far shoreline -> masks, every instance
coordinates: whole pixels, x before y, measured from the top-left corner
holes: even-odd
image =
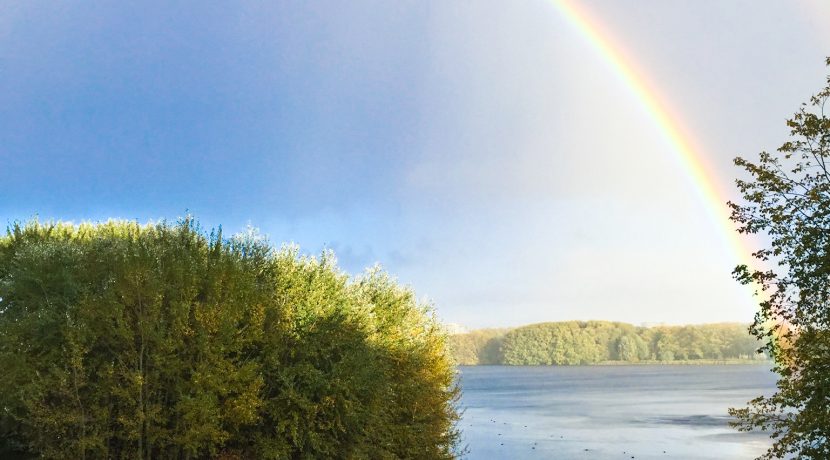
[[[773,365],[773,361],[765,359],[735,359],[723,360],[699,359],[696,360],[656,361],[622,362],[616,361],[610,361],[594,363],[576,364],[545,364],[523,365],[501,364],[456,364],[456,367],[515,367],[519,368],[532,367],[585,367],[608,366],[643,366],[647,365],[656,366],[684,366],[707,365]]]

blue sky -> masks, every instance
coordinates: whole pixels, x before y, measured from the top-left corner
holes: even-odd
[[[151,2],[8,2],[0,6],[0,217],[3,223],[27,219],[98,220],[114,217],[146,221],[194,213],[207,227],[220,225],[231,234],[255,225],[275,243],[293,241],[312,254],[333,247],[343,267],[354,274],[377,261],[434,303],[441,319],[471,327],[512,325],[545,320],[598,319],[670,323],[751,320],[751,298],[728,275],[735,263],[684,171],[677,166],[662,137],[602,59],[548,2],[537,0],[525,2]],[[582,1],[676,108],[726,185],[736,173],[731,158],[777,147],[787,137],[784,120],[824,82],[824,56],[830,53],[830,9],[821,2],[722,2]]]

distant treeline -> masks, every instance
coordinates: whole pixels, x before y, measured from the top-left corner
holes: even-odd
[[[764,359],[757,351],[761,344],[748,333],[747,325],[730,323],[687,326],[638,327],[624,323],[600,321],[570,321],[534,324],[512,329],[485,329],[450,336],[450,344],[453,355],[458,365],[573,365],[609,362],[661,362],[707,360]]]

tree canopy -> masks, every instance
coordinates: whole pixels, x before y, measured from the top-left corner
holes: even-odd
[[[0,391],[0,452],[30,452],[45,458],[447,458],[455,455],[458,387],[441,327],[413,293],[376,268],[354,279],[339,270],[330,252],[317,258],[302,256],[294,246],[277,250],[253,234],[226,239],[218,232],[207,235],[189,217],[176,224],[139,225],[132,222],[72,225],[60,223],[13,225],[0,240]]]
[[[720,324],[681,326],[636,327],[630,324],[601,321],[569,321],[534,324],[513,329],[488,329],[450,336],[450,344],[455,361],[463,365],[573,365],[618,362],[634,363],[645,361],[671,362],[676,361],[743,359],[764,358],[756,353],[761,344],[747,332],[746,324]]]
[[[763,234],[769,245],[755,253],[758,261],[755,267],[739,266],[735,275],[742,283],[756,283],[763,292],[759,310],[751,331],[766,342],[766,349],[774,358],[779,376],[776,393],[769,397],[758,397],[745,408],[731,410],[739,419],[737,426],[743,430],[770,430],[775,441],[765,457],[830,458],[830,299],[830,152],[830,120],[824,110],[830,94],[830,75],[825,87],[798,111],[788,122],[791,138],[774,152],[761,152],[756,162],[739,157],[734,162],[746,171],[748,178],[736,181],[744,201],[731,204],[734,219],[742,233]]]

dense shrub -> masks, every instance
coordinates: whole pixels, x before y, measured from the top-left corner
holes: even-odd
[[[352,279],[338,269],[331,253],[314,258],[300,256],[296,248],[275,249],[253,235],[224,239],[220,233],[207,235],[189,218],[177,224],[140,225],[130,222],[73,225],[32,223],[12,226],[0,241],[0,419],[0,449],[26,451],[48,458],[446,458],[455,455],[458,388],[440,327],[414,295],[377,269]]]

